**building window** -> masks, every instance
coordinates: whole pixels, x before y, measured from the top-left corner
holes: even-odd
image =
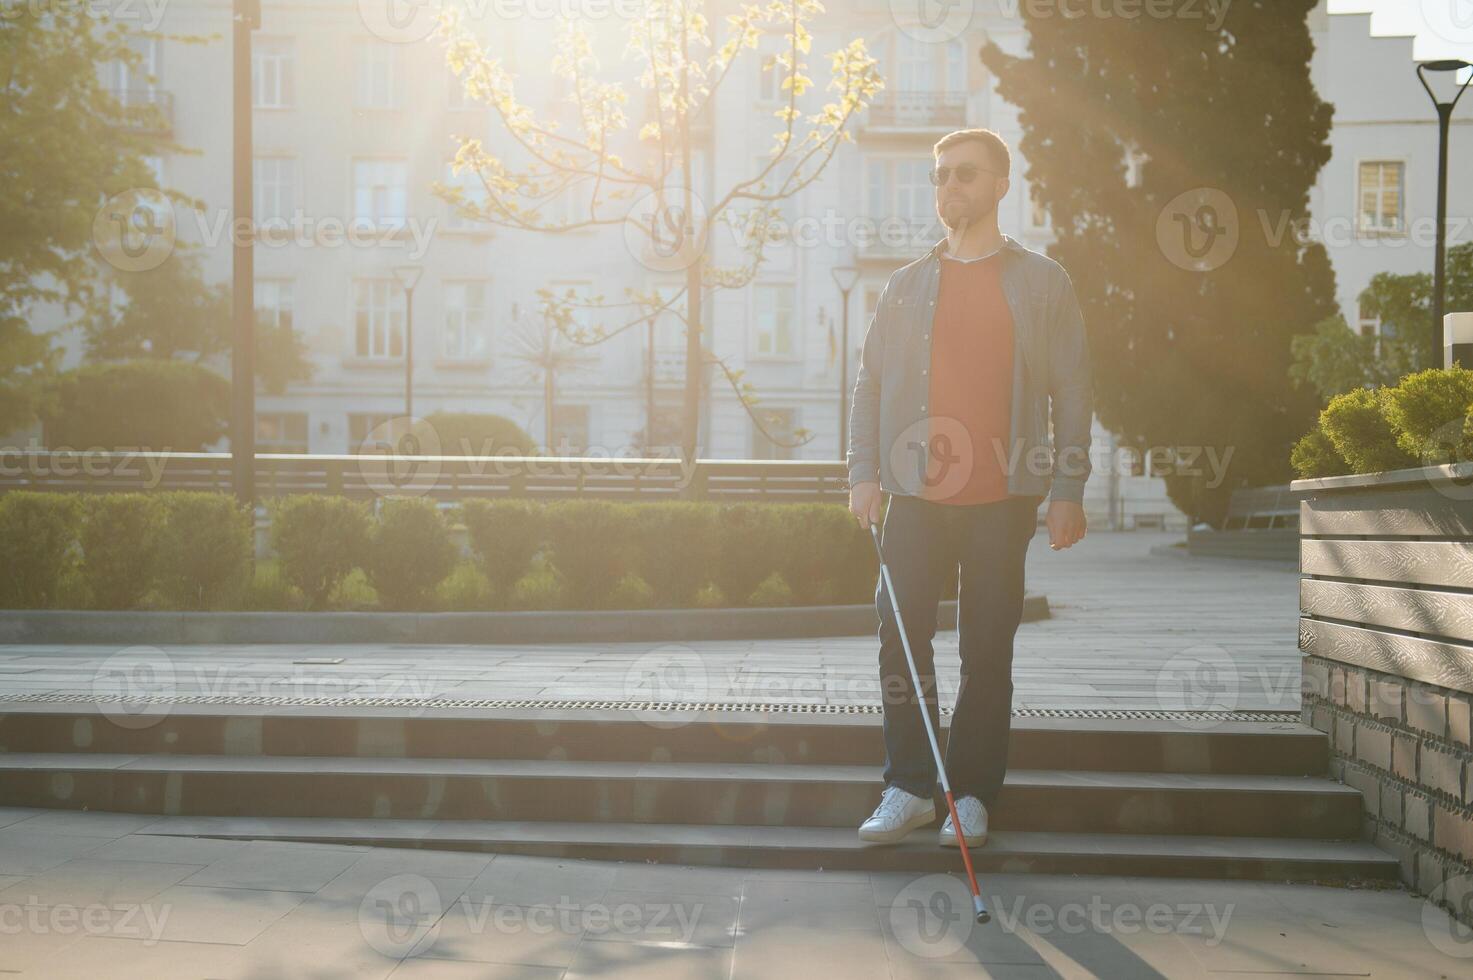
[[[395,359],[403,357],[405,298],[403,289],[395,279],[360,279],[355,282],[355,353],[358,357]]]
[[[487,358],[489,351],[489,335],[488,284],[484,280],[448,281],[444,286],[445,308],[444,337],[444,354],[447,358],[469,360]]]
[[[554,444],[548,450],[554,455],[579,455],[587,452],[589,437],[589,405],[555,404],[553,412],[552,439]]]
[[[254,289],[254,300],[258,321],[265,323],[269,328],[293,330],[293,284],[291,280],[277,279],[263,279],[255,282]]]
[[[1358,227],[1361,232],[1371,234],[1400,234],[1404,231],[1403,193],[1404,163],[1390,161],[1361,162],[1358,171]]]
[[[284,109],[294,106],[294,91],[295,59],[293,38],[257,38],[252,45],[252,91],[253,107],[261,109]]]
[[[1381,332],[1381,321],[1379,316],[1374,315],[1367,309],[1367,305],[1363,302],[1358,305],[1358,331],[1361,336],[1379,336]]]
[[[942,234],[935,211],[934,190],[929,181],[930,159],[874,158],[867,163],[870,214],[877,220],[880,245],[904,248],[923,244],[928,245]]]
[[[278,412],[274,413],[259,413],[256,418],[256,443],[258,451],[270,453],[304,453],[308,452],[307,415],[302,412]]]
[[[361,159],[353,162],[354,220],[366,222],[380,228],[401,228],[407,219],[407,163],[401,160]]]
[[[795,351],[793,331],[795,287],[791,284],[766,284],[754,286],[754,354],[758,356],[792,356]]]
[[[1045,229],[1049,227],[1049,216],[1040,194],[1038,184],[1029,184],[1029,227],[1036,229]]]
[[[349,439],[349,452],[355,454],[385,454],[395,452],[412,421],[404,416],[391,413],[350,413],[348,417]]]
[[[460,189],[465,206],[484,212],[489,199],[484,182],[473,168],[465,168],[459,175],[455,174],[453,161],[446,161],[444,183],[447,187]],[[490,224],[447,200],[444,227],[449,230],[490,230]]]
[[[398,109],[401,104],[397,45],[384,41],[360,41],[355,45],[356,65],[356,94],[355,107],[362,109]]]
[[[775,103],[787,101],[788,94],[781,86],[789,70],[777,61],[777,55],[768,53],[761,57],[757,100],[766,103]]]
[[[775,438],[791,442],[793,430],[797,427],[797,408],[774,408],[758,407],[753,410],[761,421],[760,427],[757,419],[751,419],[752,443],[751,457],[755,459],[780,460],[793,459],[795,447],[778,443]]]
[[[253,161],[253,185],[254,208],[257,221],[263,222],[272,220],[289,221],[295,208],[295,158],[282,156],[256,157]]]
[[[124,106],[136,106],[152,104],[160,65],[160,47],[158,38],[132,36],[126,39],[125,45],[141,57],[133,65],[122,61],[111,61],[106,68],[106,84],[115,98]]]

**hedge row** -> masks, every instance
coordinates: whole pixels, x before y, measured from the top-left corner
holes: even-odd
[[[13,558],[0,573],[0,608],[205,609],[607,609],[867,603],[873,600],[877,567],[870,538],[841,504],[760,504],[754,503],[473,500],[444,512],[424,498],[385,498],[371,505],[341,497],[312,495],[282,497],[269,504],[272,560],[255,563],[249,515],[224,493],[183,492],[79,495],[18,491],[0,496],[0,534]]]
[[[1456,366],[1445,369],[1431,369],[1406,375],[1396,385],[1358,389],[1335,396],[1320,413],[1317,427],[1301,438],[1292,451],[1292,465],[1301,478],[1356,474],[1473,460],[1473,371]]]

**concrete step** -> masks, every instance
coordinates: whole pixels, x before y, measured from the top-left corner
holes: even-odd
[[[657,861],[667,863],[737,867],[926,872],[958,872],[961,867],[959,852],[936,844],[937,825],[916,830],[899,844],[879,845],[858,841],[853,828],[706,826],[612,822],[540,822],[226,817],[165,817],[134,833],[233,839],[259,839],[513,853],[574,858]],[[1177,835],[1169,836],[994,830],[985,845],[970,850],[979,875],[987,872],[1202,877],[1321,882],[1397,879],[1397,858],[1364,841]]]
[[[449,820],[560,821],[855,828],[876,806],[881,786],[879,769],[872,766],[482,759],[192,755],[143,755],[50,752],[0,754],[0,805],[74,808],[183,815],[286,817],[419,818]],[[990,819],[997,830],[1315,838],[1355,837],[1361,830],[1362,799],[1358,791],[1325,777],[1011,769]]]
[[[678,709],[649,712],[612,708],[398,706],[230,705],[172,704],[122,725],[102,713],[107,704],[60,708],[51,703],[0,703],[0,754],[62,751],[140,755],[310,756],[652,762],[726,762],[881,766],[884,760],[880,714]],[[1010,768],[1317,776],[1328,773],[1328,744],[1324,734],[1294,720],[1201,722],[1142,718],[1048,718],[1015,716],[1009,746]],[[949,734],[949,716],[943,716],[941,744]],[[139,715],[131,705],[126,713],[112,705],[113,714]]]

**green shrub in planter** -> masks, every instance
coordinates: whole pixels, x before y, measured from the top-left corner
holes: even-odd
[[[5,561],[0,563],[0,608],[47,608],[55,603],[64,579],[74,568],[77,558],[76,546],[80,505],[76,495],[29,491],[12,491],[0,496],[0,541],[4,541]]]
[[[778,567],[792,592],[795,604],[809,605],[832,601],[833,589],[829,582],[836,576],[837,555],[834,547],[839,539],[835,532],[838,522],[844,512],[835,504],[807,503],[774,505],[783,531],[778,556]]]
[[[252,516],[227,493],[180,491],[164,494],[165,524],[158,555],[160,589],[172,608],[193,610],[231,607],[239,601],[251,576],[254,549]]]
[[[256,562],[244,604],[246,609],[254,611],[299,611],[305,606],[305,599],[283,575],[280,562],[274,559]]]
[[[163,501],[156,496],[142,493],[106,493],[89,496],[82,505],[79,536],[83,558],[80,570],[94,607],[104,609],[136,609],[154,584],[158,569],[157,558],[166,523],[166,511]]]
[[[528,610],[548,610],[557,608],[563,604],[563,591],[555,573],[550,567],[539,566],[515,583],[512,590],[511,603],[514,608]]]
[[[457,550],[434,502],[423,497],[385,498],[377,523],[372,530],[364,568],[382,606],[389,609],[423,608],[430,594],[453,569],[458,559]]]
[[[566,599],[576,608],[587,609],[603,608],[610,591],[630,567],[635,528],[630,508],[637,504],[591,499],[559,502],[546,510],[547,537],[552,565],[565,590]]]
[[[715,514],[716,553],[713,560],[711,576],[731,607],[747,606],[754,590],[777,569],[782,530],[775,505],[750,503],[719,504]]]
[[[483,611],[491,607],[491,585],[474,561],[462,561],[457,563],[451,574],[440,583],[435,592],[436,608],[449,611]]]
[[[653,604],[663,607],[687,608],[693,606],[699,589],[712,578],[716,552],[715,511],[711,504],[691,501],[674,501],[637,505],[634,509],[635,536],[633,550],[633,568],[652,590]]]
[[[830,505],[833,511],[825,520],[826,544],[830,557],[828,562],[832,595],[831,602],[846,604],[873,603],[879,571],[879,565],[870,531],[861,527],[845,505]]]
[[[1473,428],[1468,424],[1473,417],[1473,371],[1454,366],[1450,369],[1430,369],[1407,375],[1395,387],[1384,390],[1384,412],[1396,436],[1398,446],[1413,459],[1412,465],[1433,465],[1473,460]]]
[[[1351,467],[1353,472],[1361,473],[1397,469],[1417,465],[1413,457],[1398,445],[1396,435],[1385,413],[1385,389],[1358,389],[1335,396],[1320,414],[1320,425],[1337,452]]]
[[[346,575],[364,561],[371,522],[370,512],[365,504],[341,496],[304,494],[285,497],[272,506],[270,535],[272,547],[280,562],[283,578],[304,593],[309,609],[322,609]]]
[[[646,609],[654,607],[656,603],[656,592],[637,572],[628,572],[623,575],[610,591],[607,604],[613,609]]]
[[[1352,470],[1322,429],[1316,427],[1304,435],[1294,446],[1291,455],[1291,463],[1299,478],[1315,478],[1350,474]]]
[[[498,597],[508,595],[514,586],[532,567],[532,562],[543,541],[545,505],[529,500],[494,500],[472,499],[461,504],[460,517],[465,525],[472,551],[483,574]]]
[[[754,607],[777,606],[788,606],[794,604],[793,591],[781,572],[772,572],[751,592],[750,603]]]

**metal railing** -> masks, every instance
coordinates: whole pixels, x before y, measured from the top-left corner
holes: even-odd
[[[448,501],[480,497],[512,497],[542,499],[598,498],[616,500],[692,499],[810,502],[842,502],[848,500],[847,469],[841,461],[783,461],[698,459],[688,464],[677,458],[510,456],[319,455],[286,453],[256,455],[255,480],[257,495],[262,498],[301,493],[327,493],[359,498],[406,494]],[[194,490],[231,492],[231,455],[222,453],[47,451],[0,449],[0,492],[15,490],[91,492]]]

